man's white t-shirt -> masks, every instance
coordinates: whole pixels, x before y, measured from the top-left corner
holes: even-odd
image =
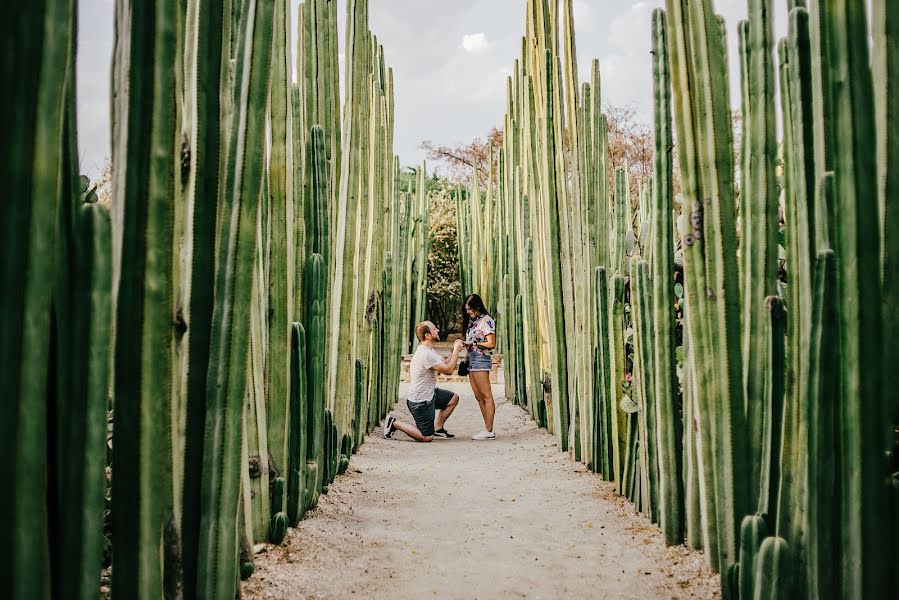
[[[413,355],[410,366],[410,375],[411,381],[407,395],[408,402],[414,402],[430,401],[433,397],[436,386],[438,373],[432,368],[446,363],[442,357],[433,349],[424,344],[420,344]]]

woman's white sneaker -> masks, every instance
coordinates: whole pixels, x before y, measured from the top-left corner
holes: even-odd
[[[472,440],[476,440],[478,441],[485,440],[491,440],[496,438],[495,432],[489,432],[485,430],[479,433],[472,436]]]

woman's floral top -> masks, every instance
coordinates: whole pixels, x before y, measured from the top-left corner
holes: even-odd
[[[486,343],[488,334],[496,334],[495,322],[490,316],[485,314],[479,317],[470,323],[468,330],[466,332],[466,342]],[[469,350],[488,357],[492,355],[492,351],[479,347],[475,347]]]

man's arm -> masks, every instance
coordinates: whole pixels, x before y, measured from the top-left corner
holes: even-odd
[[[444,375],[451,375],[455,371],[462,346],[461,340],[457,340],[454,345],[452,354],[446,359],[444,363],[433,366],[432,369]]]

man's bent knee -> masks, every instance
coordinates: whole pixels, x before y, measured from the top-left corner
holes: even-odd
[[[421,436],[423,437],[419,440],[417,441],[424,443],[425,443],[433,441],[434,437],[432,436]]]

